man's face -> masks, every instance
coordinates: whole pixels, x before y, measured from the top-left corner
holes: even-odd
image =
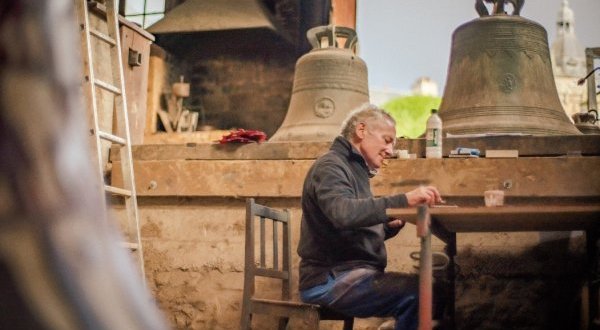
[[[357,135],[361,141],[358,144],[358,148],[370,169],[375,170],[379,169],[382,165],[385,158],[389,158],[392,154],[395,141],[396,132],[394,124],[387,120],[382,119],[380,120],[373,120],[357,125]]]

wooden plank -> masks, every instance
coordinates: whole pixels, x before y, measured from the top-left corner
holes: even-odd
[[[421,185],[433,184],[437,187],[444,196],[467,196],[480,197],[483,203],[483,191],[494,189],[504,189],[507,200],[515,196],[524,197],[541,197],[600,196],[600,157],[528,157],[508,159],[469,158],[424,159],[408,160],[391,160],[388,166],[377,175],[371,182],[374,194],[381,195],[411,190]]]
[[[600,155],[600,135],[572,135],[570,136],[501,136],[481,137],[459,138],[443,138],[443,155],[448,156],[450,151],[459,147],[474,148],[480,149],[482,153],[487,149],[518,149],[520,157],[535,156],[556,156],[565,155],[575,152],[579,152],[584,155]],[[398,139],[396,149],[404,149],[409,150],[409,153],[416,153],[418,157],[425,157],[425,143],[424,139]]]
[[[150,50],[151,41],[138,33],[139,29],[133,29],[127,25],[121,25],[121,42],[124,80],[127,98],[128,116],[131,141],[132,145],[139,145],[143,143],[147,112],[146,106],[147,102],[147,93]],[[141,55],[141,65],[137,66],[133,66],[129,65],[129,54],[130,50],[137,52]]]
[[[150,53],[148,73],[147,99],[145,135],[151,135],[157,132],[157,113],[161,108],[160,99],[164,88],[166,73],[166,65],[165,60],[166,54],[159,46],[151,45],[150,48]]]
[[[404,192],[424,184],[435,184],[445,197],[464,197],[481,198],[482,204],[484,190],[500,188],[505,184],[510,187],[504,189],[507,202],[512,198],[521,197],[544,198],[600,197],[600,157],[532,157],[511,159],[459,159],[455,158],[437,159],[393,160],[370,182],[375,195],[386,195]],[[152,161],[136,160],[134,165],[138,196],[179,196],[282,197],[300,197],[304,177],[314,160],[174,160]],[[114,185],[118,186],[122,179],[116,170],[112,177]],[[120,166],[117,161],[113,166]]]
[[[329,150],[331,142],[266,142],[264,143],[234,144],[226,144],[212,143],[200,144],[192,143],[173,145],[151,145],[133,146],[133,155],[136,160],[258,160],[265,159],[272,160],[315,159]],[[117,161],[119,160],[118,152],[114,148],[111,152],[111,159]]]
[[[134,146],[133,151],[135,160],[217,159],[245,160],[254,159],[314,159],[328,151],[332,142],[272,142],[245,144],[187,143],[184,135],[177,145],[150,145]],[[600,155],[600,135],[583,135],[579,136],[549,136],[543,137],[521,136],[505,136],[478,138],[444,138],[444,154],[448,155],[450,150],[460,147],[466,147],[479,148],[482,152],[486,149],[518,149],[520,157],[530,157],[538,155],[549,156],[561,156],[580,151],[582,155]],[[398,139],[396,149],[405,149],[424,158],[424,139]],[[118,155],[113,151],[110,158],[118,161]],[[193,142],[191,135],[189,142]]]
[[[298,197],[301,192],[301,183],[312,161],[261,161],[252,160],[248,161],[148,161],[136,162],[134,167],[139,196],[220,196],[253,197],[275,196],[288,197]],[[113,181],[119,183],[122,179],[116,171],[113,175]]]
[[[515,158],[519,157],[519,153],[518,150],[514,149],[489,149],[489,148],[484,151],[485,153],[485,157],[488,158]]]
[[[162,131],[154,134],[147,134],[145,137],[145,144],[154,145],[163,145],[167,144],[172,145],[179,145],[184,146],[189,145],[208,144],[206,145],[214,144],[220,140],[225,135],[227,135],[232,131],[228,130],[207,130],[203,131],[183,132],[174,132],[170,133]]]
[[[356,29],[356,0],[351,1],[345,0],[332,0],[332,11],[331,16],[332,24],[339,26],[350,27],[348,28]]]
[[[283,316],[301,318],[305,321],[315,322],[313,321],[318,319],[318,305],[306,304],[298,302],[291,302],[254,298],[256,299],[252,299],[250,310],[251,313],[260,314],[266,314],[278,316]]]

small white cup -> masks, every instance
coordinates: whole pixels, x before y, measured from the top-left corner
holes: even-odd
[[[408,150],[397,150],[398,154],[398,158],[401,159],[408,159],[409,157]]]
[[[500,190],[489,190],[484,192],[484,197],[485,205],[486,207],[490,207],[503,206],[504,204],[504,191]]]

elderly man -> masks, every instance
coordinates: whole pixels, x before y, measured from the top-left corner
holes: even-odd
[[[384,271],[387,264],[387,256],[384,241],[396,235],[405,224],[401,219],[391,219],[386,216],[386,209],[413,206],[422,203],[431,205],[443,201],[435,186],[421,187],[403,194],[374,198],[368,180],[375,175],[385,159],[391,156],[396,138],[395,121],[387,112],[371,104],[366,104],[351,113],[343,124],[341,134],[334,141],[328,153],[317,159],[307,174],[303,187],[301,235],[298,250],[300,257],[300,294],[303,301],[322,305],[350,316],[363,317],[395,317],[397,329],[417,329],[418,289],[418,276]]]

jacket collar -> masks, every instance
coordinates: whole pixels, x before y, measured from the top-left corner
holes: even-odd
[[[369,178],[373,177],[377,174],[377,170],[370,170],[366,163],[365,159],[359,152],[347,139],[342,136],[335,137],[335,139],[330,149],[335,152],[339,153],[350,160],[356,161],[368,174]]]

